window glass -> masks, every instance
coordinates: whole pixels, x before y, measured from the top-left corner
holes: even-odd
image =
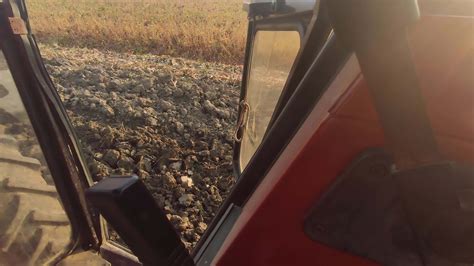
[[[260,144],[267,128],[282,90],[294,61],[300,46],[300,34],[296,31],[258,31],[255,37],[250,65],[250,73],[247,86],[246,99],[245,99],[248,104],[248,117],[246,120],[245,129],[242,137],[240,155],[240,165],[242,170],[244,169]]]
[[[56,88],[78,139],[78,143],[94,182],[111,176],[135,174],[140,177],[174,226],[186,246],[191,249],[197,244],[235,183],[233,168],[233,134],[237,118],[242,72],[241,65],[246,43],[247,15],[241,8],[241,0],[170,1],[166,0],[127,1],[95,0],[28,0],[29,21],[39,45],[45,66]],[[103,239],[121,242],[117,233],[103,229],[110,234]]]
[[[41,150],[26,112],[2,52],[0,50],[0,265],[29,265],[48,264],[62,254],[70,242],[72,233],[70,223],[62,206]]]

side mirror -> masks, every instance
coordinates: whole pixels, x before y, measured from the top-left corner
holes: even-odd
[[[87,198],[100,213],[113,227],[128,246],[144,265],[194,265],[194,262],[175,231],[173,227],[166,217],[164,213],[159,207],[146,187],[137,176],[125,176],[123,177],[110,177],[101,181],[90,188],[86,192]]]

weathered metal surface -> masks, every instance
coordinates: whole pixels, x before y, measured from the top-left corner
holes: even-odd
[[[23,20],[23,19],[15,17],[9,17],[10,26],[12,30],[13,34],[18,35],[24,35],[28,34],[28,31],[25,23]]]

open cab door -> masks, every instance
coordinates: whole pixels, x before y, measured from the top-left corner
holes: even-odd
[[[244,3],[244,8],[247,12],[249,21],[246,52],[240,98],[239,118],[234,138],[234,168],[239,177],[251,160],[276,119],[283,109],[294,91],[292,87],[302,79],[302,68],[296,69],[294,62],[303,60],[309,62],[309,58],[302,60],[301,51],[309,37],[305,34],[311,31],[315,25],[313,14],[317,7],[315,1],[298,1],[291,3],[268,1],[248,1]],[[310,41],[316,41],[314,50],[320,49],[330,32],[330,27],[320,19],[318,25],[319,29],[317,37],[313,36]]]

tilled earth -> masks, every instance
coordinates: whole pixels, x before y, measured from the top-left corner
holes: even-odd
[[[136,174],[143,180],[178,231],[187,247],[193,248],[235,182],[232,169],[232,136],[237,114],[241,70],[239,66],[199,62],[165,56],[123,54],[86,49],[42,46],[42,53],[47,68],[57,88],[83,147],[93,178],[98,180],[111,175]]]

